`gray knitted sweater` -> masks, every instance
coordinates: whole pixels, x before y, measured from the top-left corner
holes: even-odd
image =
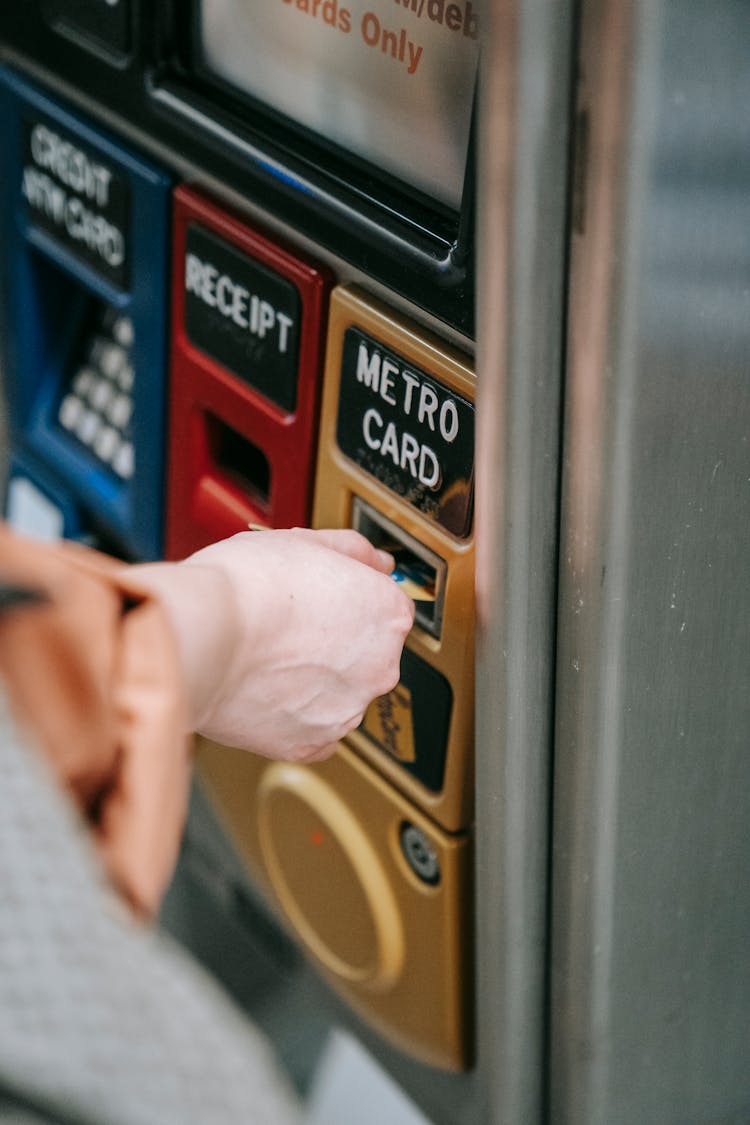
[[[45,766],[12,720],[0,684],[0,1121],[17,1123],[64,1122],[98,1125],[291,1125],[299,1120],[297,1107],[274,1068],[268,1048],[202,970],[160,932],[134,924],[108,890],[78,816],[49,777]]]

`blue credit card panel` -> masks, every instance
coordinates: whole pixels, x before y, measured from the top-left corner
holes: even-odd
[[[11,457],[5,488],[5,515],[11,525],[20,533],[51,541],[61,538],[77,540],[96,547],[100,546],[95,536],[81,521],[82,510],[74,503],[54,472],[35,462],[30,453],[20,453]]]
[[[2,366],[12,452],[17,458],[27,456],[53,478],[80,509],[82,522],[97,527],[129,558],[161,558],[163,530],[170,178],[161,170],[8,69],[0,68],[0,118],[2,122],[3,174],[0,180],[0,276],[6,320],[2,327]]]

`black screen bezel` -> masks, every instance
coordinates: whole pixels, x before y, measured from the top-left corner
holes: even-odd
[[[186,125],[212,135],[214,144],[243,168],[243,179],[253,183],[253,196],[263,206],[362,270],[468,335],[473,335],[474,109],[472,113],[463,197],[458,211],[298,123],[222,78],[206,65],[202,47],[199,0],[190,0],[188,13],[182,4],[171,5],[171,19],[165,39],[170,45],[152,76],[151,93],[163,112],[178,113]]]

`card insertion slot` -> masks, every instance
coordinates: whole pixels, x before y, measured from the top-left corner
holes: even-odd
[[[352,508],[352,526],[378,548],[389,551],[397,563],[392,577],[415,602],[415,623],[435,637],[440,638],[442,622],[446,574],[446,563],[443,559],[393,521],[355,496]]]

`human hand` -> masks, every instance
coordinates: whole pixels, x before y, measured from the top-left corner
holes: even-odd
[[[203,549],[180,564],[153,564],[135,568],[130,574],[158,594],[169,614],[176,634],[191,703],[193,727],[211,739],[277,758],[311,761],[327,756],[340,738],[358,725],[370,700],[391,690],[398,681],[400,654],[414,616],[414,605],[388,576],[394,561],[353,530],[245,532]]]

